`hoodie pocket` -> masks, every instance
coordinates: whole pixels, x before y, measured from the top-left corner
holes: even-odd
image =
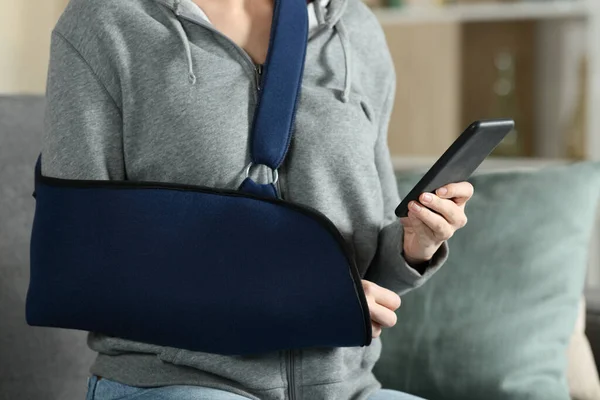
[[[363,374],[364,369],[362,366],[365,353],[369,347],[349,347],[345,348],[330,348],[306,349],[302,351],[302,385],[319,385],[336,383],[359,377]]]

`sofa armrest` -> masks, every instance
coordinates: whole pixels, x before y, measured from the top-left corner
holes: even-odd
[[[586,290],[586,301],[587,305],[586,312],[586,335],[590,343],[593,352],[596,365],[600,367],[600,289],[593,289],[591,290]]]
[[[587,311],[586,332],[586,336],[587,336],[594,355],[595,362],[600,370],[600,311],[591,312]]]

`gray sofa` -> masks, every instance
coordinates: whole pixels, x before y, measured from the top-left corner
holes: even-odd
[[[31,195],[33,190],[33,166],[39,152],[43,122],[44,100],[38,97],[0,97],[0,338],[0,400],[72,400],[85,398],[86,382],[89,366],[93,359],[93,353],[87,349],[84,333],[50,329],[30,328],[25,324],[24,307],[29,278],[29,239],[34,207],[34,200]]]
[[[0,97],[0,345],[0,400],[80,400],[84,398],[88,368],[94,356],[86,347],[84,333],[49,329],[31,328],[26,325],[24,317],[24,306],[29,277],[29,237],[33,214],[34,200],[31,195],[33,190],[33,166],[39,152],[43,121],[44,101],[39,97]],[[598,363],[600,359],[600,297],[595,293],[588,293],[588,316],[587,331]]]

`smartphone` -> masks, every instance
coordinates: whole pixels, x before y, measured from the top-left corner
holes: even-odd
[[[408,212],[408,205],[412,200],[417,201],[421,194],[427,192],[433,193],[439,188],[451,183],[466,181],[485,159],[514,127],[514,121],[510,119],[496,119],[494,120],[484,120],[473,122],[454,142],[406,196],[402,200],[394,213],[399,217],[406,217]]]

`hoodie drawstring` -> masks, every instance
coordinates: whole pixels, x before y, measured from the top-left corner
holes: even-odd
[[[196,75],[194,73],[194,68],[192,55],[191,50],[191,45],[187,33],[178,17],[179,15],[179,9],[181,4],[181,0],[174,0],[174,6],[172,12],[174,15],[169,16],[169,19],[173,24],[183,45],[184,48],[188,66],[188,79],[193,86],[196,83],[197,79]]]
[[[342,100],[345,104],[349,101],[351,89],[352,80],[351,71],[351,53],[349,39],[346,28],[341,20],[340,20],[335,23],[335,28],[339,36],[345,60],[345,76],[344,89],[342,95]]]
[[[345,68],[344,87],[341,98],[344,103],[348,102],[350,98],[352,82],[351,65],[351,51],[348,33],[343,23],[340,18],[334,18],[333,21],[326,21],[324,13],[324,7],[319,0],[313,2],[316,16],[319,25],[326,27],[335,29],[340,40],[345,60]],[[196,82],[197,78],[194,72],[194,67],[190,41],[188,35],[179,19],[181,0],[174,0],[172,11],[168,11],[169,15],[169,19],[173,24],[183,45],[188,67],[188,79],[193,86]],[[343,9],[340,9],[338,12],[340,17]]]
[[[323,6],[319,0],[315,1],[317,2],[313,2],[316,17],[318,25],[322,25],[325,24],[325,20]]]
[[[350,97],[352,83],[351,66],[351,52],[349,38],[347,31],[341,19],[342,18],[336,18],[333,23],[328,23],[325,20],[324,11],[324,7],[319,0],[313,2],[317,21],[319,25],[325,26],[329,28],[333,27],[336,31],[340,40],[345,62],[345,67],[344,88],[342,94],[342,100],[345,104],[349,101]]]

